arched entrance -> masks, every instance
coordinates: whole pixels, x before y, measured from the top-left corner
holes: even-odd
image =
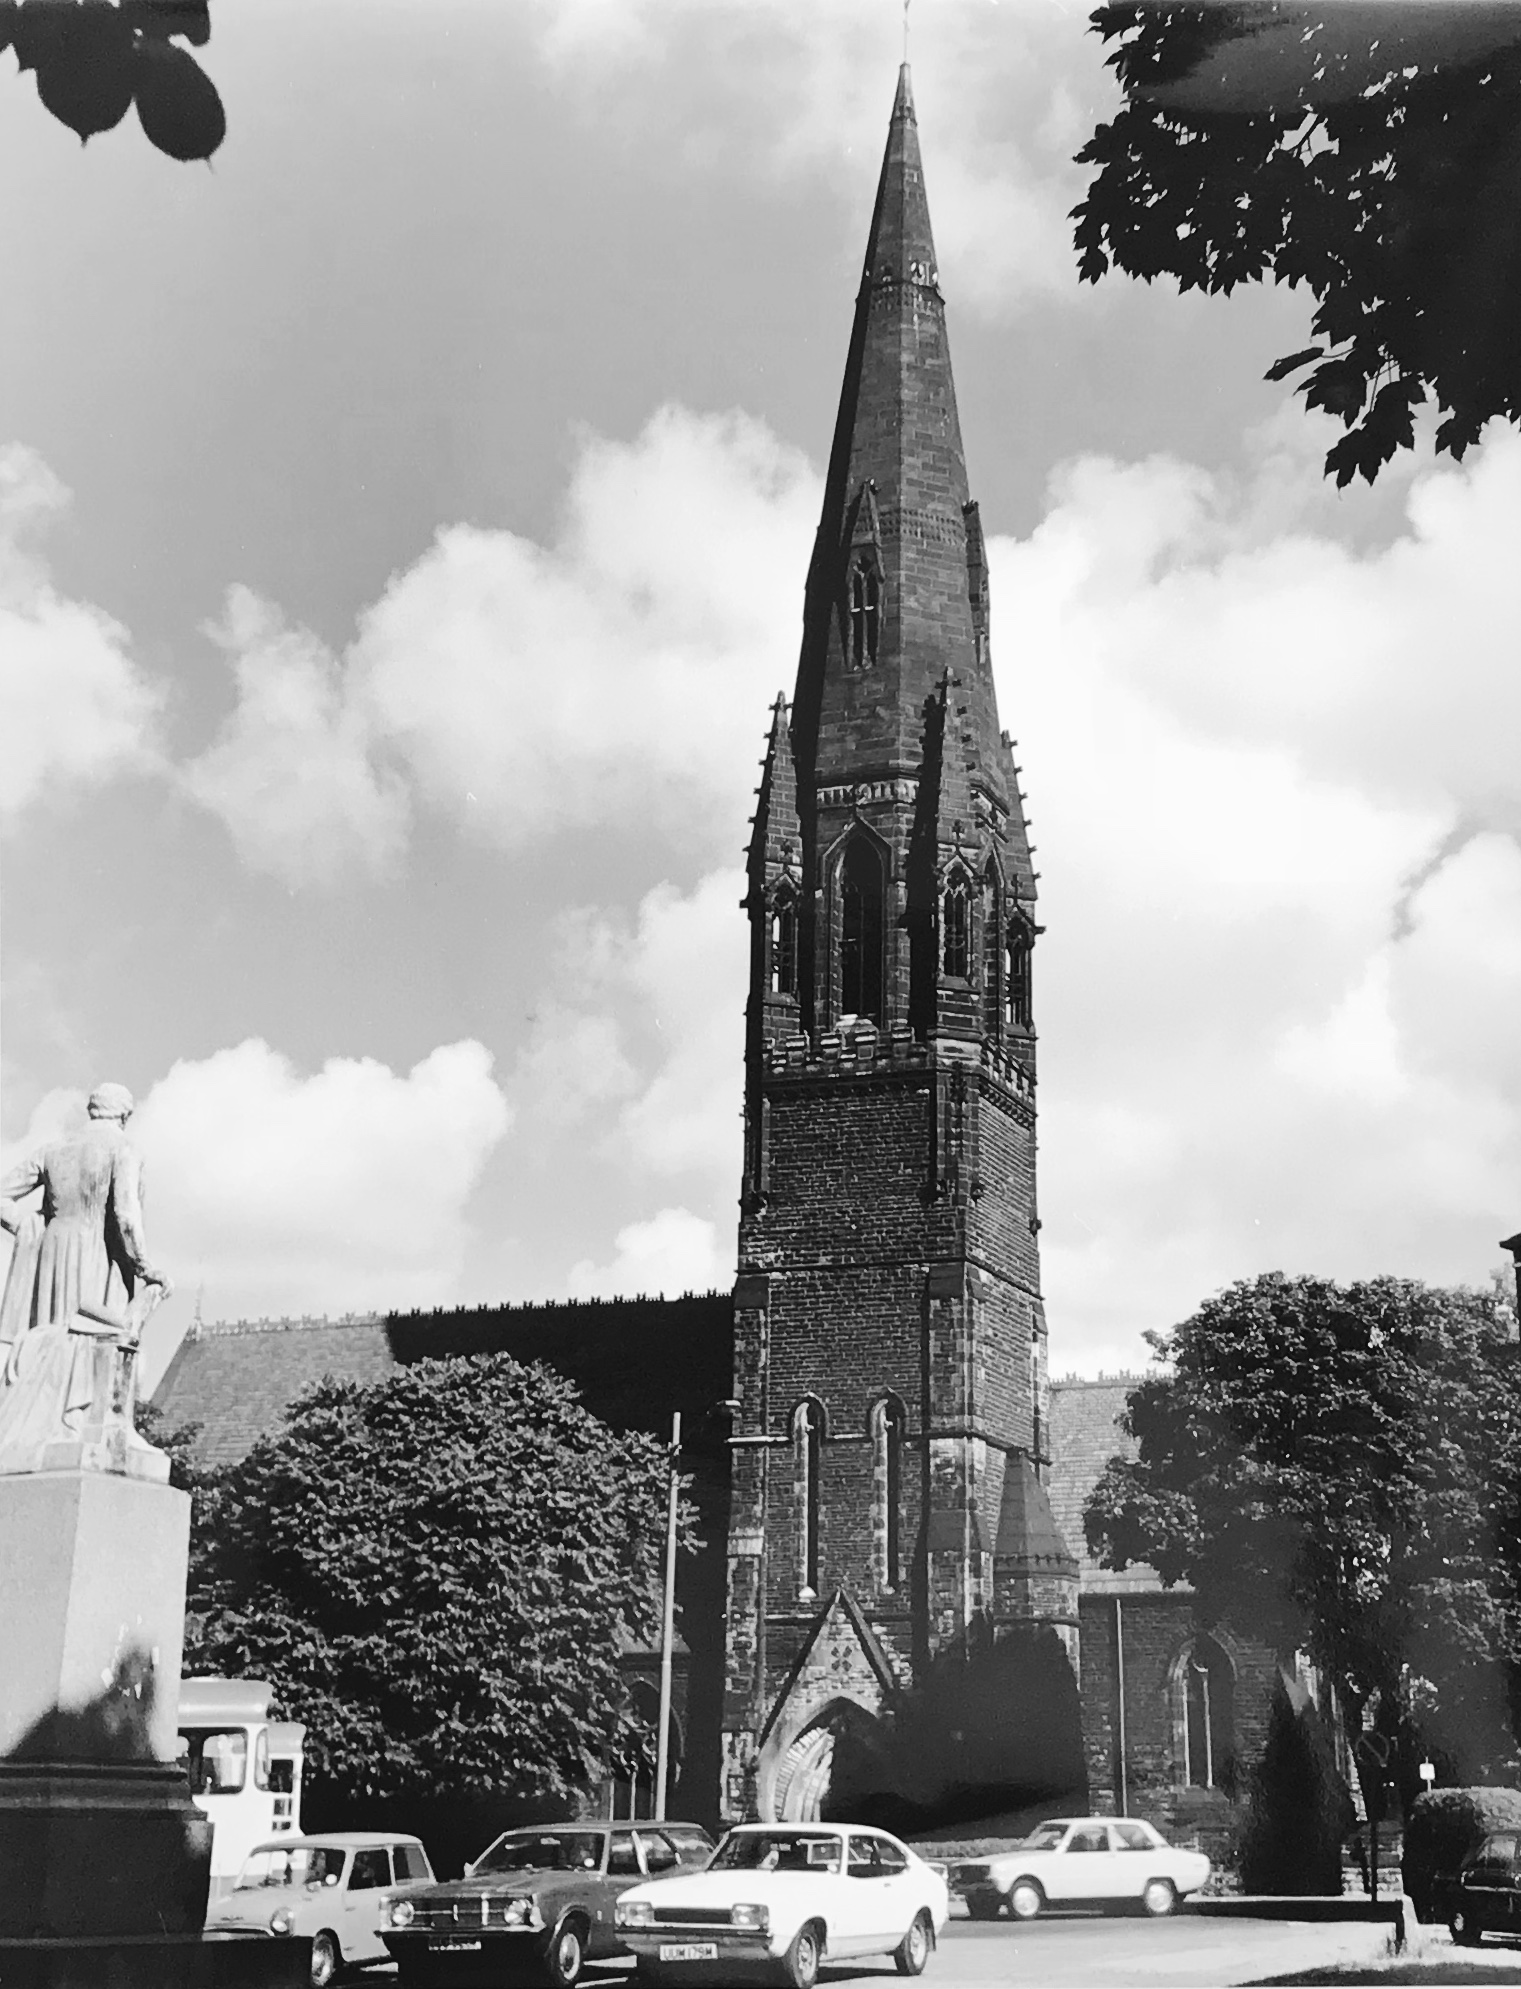
[[[772,1783],[771,1811],[777,1821],[805,1822],[860,1814],[860,1805],[878,1792],[885,1763],[885,1740],[879,1721],[854,1701],[836,1700],[810,1721],[783,1750]]]

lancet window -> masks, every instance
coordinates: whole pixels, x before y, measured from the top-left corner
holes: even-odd
[[[851,567],[848,590],[849,662],[854,669],[865,669],[877,661],[882,614],[882,584],[880,576],[873,565],[858,561]]]
[[[970,910],[970,890],[965,876],[956,875],[947,883],[942,900],[942,971],[949,978],[968,979],[971,971]]]
[[[903,1453],[906,1413],[901,1399],[890,1393],[873,1405],[870,1424],[874,1458],[874,1485],[876,1509],[875,1539],[878,1577],[883,1588],[895,1592],[903,1582]]]
[[[982,998],[984,1026],[989,1034],[997,1032],[1002,1015],[1003,987],[1003,965],[999,908],[999,880],[996,866],[990,861],[982,876],[981,889],[980,921],[982,960]]]
[[[797,991],[797,908],[795,899],[790,889],[778,892],[772,906],[769,937],[769,971],[771,992],[795,997]]]
[[[1005,938],[1005,1017],[1010,1026],[1029,1028],[1033,1018],[1032,983],[1033,930],[1023,914],[1018,914],[1008,925]]]
[[[792,1417],[798,1525],[798,1568],[800,1592],[810,1596],[818,1593],[820,1564],[821,1477],[822,1449],[825,1431],[824,1405],[811,1396],[797,1406]]]
[[[865,840],[858,836],[850,845],[841,867],[841,928],[840,981],[842,1014],[867,1018],[881,1022],[883,1003],[884,878],[881,860]]]
[[[1176,1670],[1183,1758],[1183,1779],[1189,1786],[1232,1788],[1234,1779],[1234,1668],[1228,1655],[1214,1638],[1206,1635],[1196,1638],[1182,1655]]]

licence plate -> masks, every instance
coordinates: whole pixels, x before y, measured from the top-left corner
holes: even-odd
[[[467,1951],[481,1952],[484,1944],[478,1939],[465,1939],[442,1936],[434,1936],[429,1939],[428,1945],[430,1950]]]
[[[711,1942],[688,1942],[684,1943],[664,1943],[659,1946],[658,1959],[663,1962],[700,1961],[718,1959],[717,1943]]]

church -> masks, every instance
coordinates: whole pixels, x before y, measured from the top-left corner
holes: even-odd
[[[608,1422],[663,1434],[681,1409],[704,1549],[683,1573],[682,1811],[712,1819],[814,1817],[840,1800],[845,1761],[869,1760],[888,1721],[932,1675],[1016,1637],[1041,1638],[1071,1672],[1078,1801],[1209,1840],[1229,1822],[1237,1765],[1256,1753],[1274,1666],[1143,1568],[1105,1572],[1084,1555],[1081,1509],[1122,1435],[1127,1378],[1052,1383],[1039,1268],[1034,967],[1041,930],[1021,776],[994,694],[987,562],[977,506],[970,496],[908,67],[900,75],[870,227],[805,600],[796,687],[773,707],[747,865],[750,945],[737,1272],[732,1292],[682,1298],[196,1326],[154,1398],[170,1423],[197,1422],[208,1462],[236,1459],[323,1373],[369,1380],[423,1356],[500,1350],[556,1366]]]

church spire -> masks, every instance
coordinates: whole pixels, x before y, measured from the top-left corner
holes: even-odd
[[[795,718],[798,753],[822,782],[891,777],[921,757],[923,704],[949,666],[967,687],[992,773],[998,754],[990,669],[974,623],[968,580],[967,477],[909,70],[901,69],[868,239],[809,584]]]

